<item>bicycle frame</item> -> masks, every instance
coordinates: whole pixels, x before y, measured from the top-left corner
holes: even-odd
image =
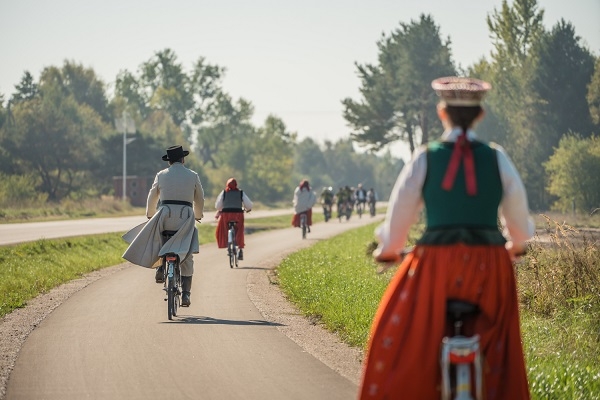
[[[448,321],[453,323],[454,331],[454,336],[443,337],[440,356],[440,363],[442,378],[442,400],[474,400],[471,394],[472,385],[471,378],[474,378],[475,400],[483,400],[482,360],[480,350],[480,336],[476,334],[470,337],[464,336],[461,331],[465,319],[476,314],[478,310],[477,305],[459,300],[448,300],[447,305]],[[450,376],[453,369],[455,376]]]
[[[229,262],[232,269],[234,265],[238,268],[238,259],[236,237],[236,232],[235,227],[237,223],[236,221],[229,221],[228,224],[228,245],[227,243]]]
[[[302,212],[300,215],[300,225],[302,233],[302,239],[306,239],[307,227],[307,216],[306,212]]]

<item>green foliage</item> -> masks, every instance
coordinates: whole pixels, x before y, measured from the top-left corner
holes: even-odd
[[[0,207],[4,208],[40,206],[46,201],[46,195],[35,190],[39,179],[34,175],[28,175],[24,176],[18,175],[5,175],[0,172]]]
[[[587,99],[589,106],[592,119],[597,128],[600,128],[600,57],[596,57],[594,69],[594,73],[589,84],[588,89]]]
[[[432,134],[441,132],[441,128],[437,122],[435,107],[437,98],[430,85],[432,80],[441,76],[455,75],[455,68],[451,60],[450,41],[442,42],[439,30],[431,16],[421,15],[418,21],[413,21],[409,24],[401,23],[399,28],[378,42],[379,53],[377,65],[357,66],[361,80],[361,101],[357,102],[349,98],[343,100],[345,118],[353,129],[352,138],[357,142],[365,145],[374,150],[379,150],[389,143],[399,139],[405,139],[409,141],[411,152],[415,150],[417,128],[421,135],[421,143],[427,143]]]
[[[596,172],[600,170],[600,139],[596,136],[584,140],[578,135],[567,135],[560,140],[559,146],[554,153],[544,165],[549,178],[548,192],[554,195],[558,198],[553,206],[556,210],[567,211],[575,205],[577,209],[590,212],[600,206],[600,175]]]

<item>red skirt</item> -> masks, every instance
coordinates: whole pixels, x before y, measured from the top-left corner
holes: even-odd
[[[215,234],[217,242],[219,248],[227,248],[228,224],[229,221],[236,221],[237,223],[235,228],[236,230],[236,243],[238,248],[244,248],[245,245],[244,240],[244,213],[222,212],[219,217]]]
[[[294,215],[292,219],[291,224],[293,227],[300,227],[300,215],[303,213],[298,213]],[[307,215],[307,222],[308,226],[312,226],[312,209],[310,209],[305,212]]]
[[[439,358],[442,339],[449,334],[446,322],[446,299],[451,298],[478,304],[480,311],[470,327],[466,325],[464,333],[468,336],[479,334],[483,365],[484,398],[488,400],[513,399],[530,399],[521,340],[516,282],[512,262],[503,246],[480,246],[449,245],[445,246],[419,246],[402,262],[384,294],[372,325],[368,349],[365,359],[359,399],[439,399],[441,395],[441,376]]]

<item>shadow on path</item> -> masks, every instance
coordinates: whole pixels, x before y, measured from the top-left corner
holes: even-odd
[[[217,319],[209,317],[199,316],[180,316],[175,319],[171,321],[165,321],[160,324],[169,324],[173,323],[178,324],[190,324],[205,325],[211,324],[228,325],[251,326],[284,326],[283,324],[261,320],[235,320]]]

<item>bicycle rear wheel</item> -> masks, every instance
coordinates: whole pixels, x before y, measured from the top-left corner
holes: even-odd
[[[235,261],[234,259],[235,255],[235,251],[233,243],[229,242],[231,243],[228,243],[228,250],[229,262],[230,268],[233,268]]]
[[[302,214],[300,218],[301,218],[301,221],[302,239],[306,239],[307,227],[306,215],[304,214]]]
[[[176,316],[176,307],[177,307],[175,299],[175,278],[173,277],[168,277],[167,285],[168,307],[168,320],[172,320],[173,316]]]

